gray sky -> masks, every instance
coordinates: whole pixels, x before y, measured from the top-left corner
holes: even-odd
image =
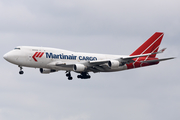
[[[180,79],[179,75],[180,67],[180,55],[180,0],[113,0],[109,1],[105,0],[64,0],[28,0],[24,1],[18,0],[0,0],[0,45],[1,49],[0,53],[1,57],[0,61],[1,65],[0,70],[1,74],[0,85],[0,120],[93,120],[167,120],[171,119],[176,120],[180,120]],[[24,68],[25,75],[21,76],[18,73],[20,68],[5,61],[2,57],[5,53],[20,45],[53,47],[75,51],[110,54],[129,55],[156,31],[164,32],[165,34],[160,48],[169,48],[162,54],[157,56],[161,58],[176,56],[176,60],[167,61],[163,62],[156,66],[147,67],[143,68],[112,73],[104,73],[98,74],[90,73],[92,77],[90,80],[80,80],[76,78],[77,74],[73,73],[74,80],[68,81],[63,71],[46,75],[41,75],[38,69],[30,68]]]

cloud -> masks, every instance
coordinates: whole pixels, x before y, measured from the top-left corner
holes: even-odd
[[[71,116],[67,118],[62,118],[62,120],[89,120],[89,115],[85,114],[81,114],[79,115]]]
[[[119,1],[115,0],[111,1],[100,1],[102,0],[94,1],[84,1],[80,0],[76,1],[71,0],[66,2],[54,0],[52,1],[31,1],[21,2],[19,1],[15,4],[8,4],[1,1],[1,11],[8,11],[6,12],[1,12],[3,19],[1,29],[10,31],[39,33],[54,34],[69,35],[67,34],[78,35],[95,35],[99,34],[118,35],[135,35],[140,32],[144,34],[148,32],[162,31],[166,31],[171,34],[177,33],[178,26],[180,26],[179,21],[180,17],[177,16],[179,9],[178,5],[179,1],[173,1],[171,2],[159,0],[160,1],[151,1],[147,2],[139,0],[137,1],[127,0],[129,1]],[[145,28],[147,32],[143,32]],[[16,27],[16,30],[13,29]],[[13,21],[10,20],[13,19]]]
[[[1,75],[0,84],[0,120],[25,120],[23,119],[38,120],[91,120],[128,119],[149,120],[170,119],[179,120],[179,78],[179,41],[180,13],[179,1],[175,0],[168,1],[158,0],[145,1],[139,0],[134,1],[132,0],[114,0],[110,1],[98,0],[90,0],[86,1],[80,0],[68,0],[64,1],[54,0],[23,1],[19,0],[14,1],[10,0],[0,0],[0,37],[1,35],[0,45],[1,49],[0,54],[2,56],[16,46],[22,45],[35,46],[44,46],[83,52],[110,54],[125,54],[129,55],[156,31],[164,31],[165,35],[161,44],[161,48],[167,47],[168,49],[162,54],[157,55],[160,58],[174,56],[178,57],[174,60],[163,62],[155,66],[112,73],[102,73],[98,74],[90,73],[92,77],[91,80],[77,80],[77,73],[72,73],[74,80],[68,81],[63,70],[56,73],[45,75],[40,74],[39,69],[24,68],[25,74],[22,76],[18,75],[19,69],[18,67],[7,62],[1,57],[0,61],[1,65],[0,71]]]

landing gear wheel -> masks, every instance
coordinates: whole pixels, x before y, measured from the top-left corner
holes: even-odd
[[[82,72],[81,75],[78,75],[77,78],[86,79],[90,79],[92,77],[86,72]]]
[[[66,76],[67,77],[71,76],[71,74],[69,73],[67,73]]]
[[[73,78],[72,77],[68,77],[68,80],[72,80]]]
[[[88,77],[87,75],[87,79],[90,79],[91,78],[90,74]]]
[[[20,76],[21,75],[25,73],[23,71],[19,71]]]
[[[22,66],[18,66],[20,69],[19,74],[21,75],[25,73],[21,70],[23,69]]]
[[[77,78],[82,78],[82,76],[80,75],[78,75]]]
[[[73,79],[71,75],[70,71],[66,71],[66,75],[68,78],[68,80],[72,80]]]

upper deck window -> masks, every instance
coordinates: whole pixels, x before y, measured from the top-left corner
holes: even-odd
[[[32,49],[32,51],[38,51],[38,49]]]
[[[13,48],[16,50],[20,50],[20,48]]]

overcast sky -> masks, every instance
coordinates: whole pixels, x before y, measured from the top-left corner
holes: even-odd
[[[24,1],[20,0],[0,0],[0,46],[1,64],[0,71],[1,75],[0,82],[0,120],[171,120],[180,120],[180,63],[180,1],[178,0],[84,0],[28,0]],[[72,72],[74,78],[72,81],[68,81],[63,71],[46,75],[41,74],[38,69],[30,68],[24,68],[25,75],[19,76],[19,67],[9,63],[3,59],[3,55],[17,46],[23,45],[30,46],[36,46],[53,47],[75,51],[110,54],[125,55],[130,54],[153,34],[158,31],[166,33],[165,34],[160,48],[168,48],[164,53],[157,56],[161,58],[174,56],[178,58],[172,60],[163,62],[155,66],[112,73],[104,73],[98,74],[90,73],[92,78],[89,80],[81,80],[76,78],[77,74]]]

